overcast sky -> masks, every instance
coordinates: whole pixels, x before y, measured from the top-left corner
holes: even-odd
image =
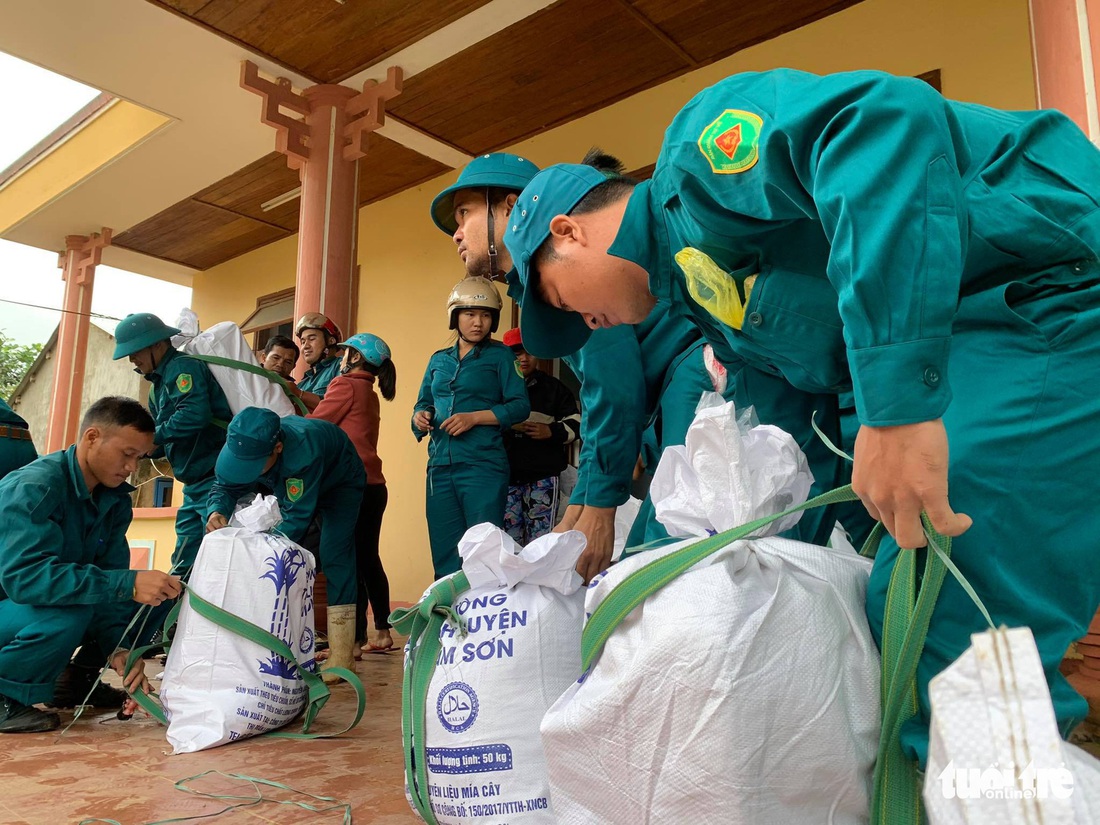
[[[20,113],[18,118],[6,118],[0,131],[0,171],[6,168],[97,95],[98,91],[0,52],[0,88],[4,89],[6,111]],[[64,247],[64,237],[58,237],[56,250],[43,250],[0,240],[0,330],[20,343],[44,343],[59,322],[63,291],[61,273],[57,266],[57,251]],[[181,308],[190,304],[191,292],[188,288],[101,265],[96,271],[91,312],[119,318],[136,311],[153,311],[171,324]],[[109,331],[113,331],[116,320],[92,319]],[[47,309],[28,308],[12,302],[38,305]]]

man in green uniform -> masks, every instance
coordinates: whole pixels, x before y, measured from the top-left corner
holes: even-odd
[[[225,394],[204,363],[176,350],[169,339],[180,331],[168,326],[150,312],[128,315],[116,326],[114,359],[128,358],[138,372],[152,384],[148,407],[156,422],[155,443],[170,462],[174,476],[183,483],[183,501],[176,518],[177,543],[172,558],[172,571],[186,579],[197,553],[205,531],[207,497],[214,482],[214,465],[225,439],[225,427],[233,416]]]
[[[712,388],[703,363],[701,335],[690,320],[660,304],[637,325],[597,330],[582,349],[563,358],[581,383],[582,439],[577,482],[558,530],[577,529],[585,534],[588,544],[576,567],[586,582],[609,566],[613,550],[615,510],[629,498],[632,475],[647,426],[653,429],[658,453],[670,445],[682,444],[702,393]],[[465,167],[455,183],[441,191],[432,202],[431,213],[436,226],[453,237],[469,275],[514,273],[512,258],[504,244],[505,231],[515,221],[509,219],[519,192],[539,171],[531,161],[502,152],[480,156]],[[631,543],[649,541],[667,534],[657,521],[648,497],[631,533]],[[835,480],[831,470],[836,461],[811,432],[802,447],[822,465],[829,464],[828,481]],[[827,513],[809,515],[797,529],[808,540],[818,537]],[[622,166],[616,159],[594,150],[583,161],[608,173]]]
[[[0,398],[0,480],[12,471],[29,463],[37,458],[37,453],[26,421],[14,412],[4,400]]]
[[[314,410],[325,394],[328,385],[335,376],[339,374],[341,363],[339,343],[342,339],[338,328],[331,320],[321,313],[314,312],[303,315],[298,321],[295,327],[295,333],[301,346],[301,353],[309,366],[301,379],[297,384],[298,396],[310,411]]]
[[[31,707],[37,703],[75,705],[98,680],[100,666],[108,660],[122,676],[128,651],[115,649],[133,612],[133,602],[155,606],[180,594],[180,580],[159,571],[132,571],[126,532],[133,516],[128,477],[153,446],[154,422],[141,405],[131,399],[108,397],[95,402],[84,416],[78,442],[67,450],[47,455],[7,475],[0,485],[0,509],[5,515],[0,544],[0,733],[48,731],[59,727],[58,715]],[[97,684],[98,692],[109,694],[106,702],[92,695],[92,704],[120,707],[119,692]],[[142,661],[124,678],[127,689],[145,685]],[[68,701],[55,694],[55,680],[75,699]],[[76,647],[81,649],[70,665]]]
[[[234,417],[228,428],[226,444],[216,461],[217,480],[210,494],[207,531],[225,527],[238,499],[259,486],[271,491],[278,501],[282,521],[277,529],[291,541],[300,542],[315,518],[320,522],[319,563],[327,577],[329,658],[327,664],[354,670],[356,590],[356,562],[354,532],[366,479],[363,464],[348,436],[338,427],[324,420],[289,417],[282,419],[269,410],[249,406]]]
[[[1087,481],[1100,463],[1099,398],[1092,390],[1100,376],[1100,154],[1066,117],[1051,111],[1010,113],[946,100],[921,81],[866,71],[821,77],[788,70],[734,76],[701,93],[679,114],[668,130],[652,181],[634,187],[575,166],[545,170],[523,191],[506,241],[518,266],[524,339],[536,355],[560,355],[584,344],[590,328],[637,321],[662,299],[695,321],[733,375],[779,382],[794,407],[807,395],[829,400],[853,391],[860,427],[855,443],[853,483],[871,517],[881,520],[894,538],[879,551],[868,592],[868,617],[881,637],[886,588],[901,547],[923,547],[922,510],[941,533],[957,537],[952,556],[998,623],[1032,627],[1064,734],[1086,714],[1086,704],[1057,672],[1068,643],[1083,636],[1100,600],[1100,566],[1096,562],[1100,517]],[[927,753],[927,682],[956,658],[986,623],[963,589],[949,576],[941,591],[917,674],[920,712],[901,736],[907,752],[923,761]],[[784,427],[798,435],[810,425],[807,419]]]

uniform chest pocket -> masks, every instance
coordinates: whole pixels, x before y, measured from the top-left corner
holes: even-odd
[[[780,371],[792,385],[809,392],[838,392],[850,388],[851,382],[836,291],[827,279],[794,272],[764,268],[751,283],[741,335],[745,357],[752,361],[764,360],[770,371]]]

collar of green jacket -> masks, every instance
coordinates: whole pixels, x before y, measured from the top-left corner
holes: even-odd
[[[608,250],[608,254],[633,262],[644,269],[649,275],[650,292],[658,298],[667,298],[670,291],[672,261],[667,230],[661,210],[650,210],[651,182],[647,180],[636,186],[628,202],[618,233]]]
[[[88,500],[93,498],[93,492],[88,490],[84,475],[76,455],[76,445],[74,444],[64,451],[65,455],[65,462],[76,500]],[[107,496],[118,495],[116,496],[128,495],[136,489],[136,488],[125,482],[114,488],[99,485],[100,495]]]
[[[325,371],[332,368],[334,362],[339,362],[340,358],[334,356],[330,356],[322,359],[305,371],[302,380],[319,375]]]
[[[176,358],[179,353],[173,346],[169,345],[168,349],[161,360],[152,371],[144,376],[150,383],[158,386],[163,380],[165,371],[168,365]]]

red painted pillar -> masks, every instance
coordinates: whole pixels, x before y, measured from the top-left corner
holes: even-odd
[[[1100,117],[1097,94],[1100,87],[1100,0],[1030,0],[1031,25],[1038,101],[1040,108],[1056,108],[1070,116],[1095,143],[1100,143]]]
[[[1100,0],[1030,0],[1030,9],[1038,100],[1040,108],[1057,108],[1072,118],[1093,141],[1100,146],[1100,117],[1097,94],[1100,83]],[[1100,723],[1100,612],[1091,623],[1089,634],[1077,644],[1077,650],[1084,658],[1067,679],[1089,701],[1091,721]]]
[[[335,322],[345,336],[352,333],[355,319],[351,318],[353,273],[356,262],[359,160],[366,155],[369,134],[385,122],[385,102],[401,92],[402,70],[391,66],[384,84],[368,81],[360,92],[344,86],[327,84],[296,92],[284,78],[274,83],[259,76],[257,66],[247,61],[242,64],[241,87],[265,98],[261,121],[276,129],[276,147],[287,156],[289,167],[300,171],[301,193],[294,317],[318,310]],[[295,371],[299,377],[306,367],[303,360]],[[284,114],[280,108],[297,113],[300,119]]]
[[[99,235],[66,237],[66,251],[60,254],[59,263],[65,283],[63,305],[54,354],[55,370],[52,387],[46,443],[47,452],[65,449],[77,439],[86,361],[95,266],[100,262],[102,249],[110,244],[111,230],[105,227]]]

